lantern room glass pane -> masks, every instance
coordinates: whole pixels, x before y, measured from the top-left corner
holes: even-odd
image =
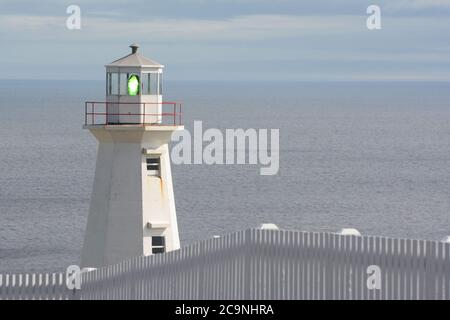
[[[151,94],[150,93],[150,74],[143,74],[142,77],[142,94],[147,95]]]
[[[111,95],[115,95],[119,94],[119,86],[118,82],[119,76],[118,78],[118,73],[109,73],[108,80],[108,94]]]
[[[156,73],[146,73],[148,74],[143,74],[142,81],[142,93],[146,95],[157,95],[158,93],[158,74]]]
[[[120,95],[126,95],[128,94],[127,89],[128,74],[126,73],[120,73]]]
[[[111,79],[110,81],[111,75],[108,71],[108,73],[106,73],[106,95],[110,95],[111,87],[110,89],[110,85]]]
[[[150,94],[153,95],[158,95],[157,88],[158,82],[157,84],[158,79],[157,78],[158,74],[154,73],[151,73],[150,76]]]
[[[144,73],[141,80],[142,92],[143,95],[158,95],[162,94],[162,78],[160,73]]]

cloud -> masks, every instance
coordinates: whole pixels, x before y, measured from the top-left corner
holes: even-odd
[[[3,75],[13,74],[18,77],[40,76],[57,77],[97,77],[102,74],[102,66],[128,52],[127,44],[135,41],[141,44],[143,53],[167,65],[177,78],[223,79],[233,77],[243,78],[302,79],[370,76],[403,77],[445,78],[450,72],[450,49],[443,30],[450,30],[450,18],[441,14],[435,15],[430,11],[426,14],[409,14],[411,8],[429,5],[446,7],[449,1],[396,1],[398,10],[403,6],[408,9],[406,14],[400,13],[389,14],[381,0],[382,14],[382,30],[372,32],[366,29],[366,3],[362,0],[352,7],[354,14],[348,14],[345,10],[330,14],[333,10],[327,7],[322,13],[317,7],[323,0],[317,0],[316,7],[306,7],[304,12],[278,13],[249,13],[245,10],[234,15],[210,15],[202,9],[211,3],[201,0],[177,0],[177,3],[195,4],[187,14],[160,15],[146,8],[141,10],[142,1],[132,0],[142,12],[136,15],[128,9],[123,11],[114,6],[101,6],[97,0],[89,7],[82,2],[82,30],[67,30],[66,23],[67,16],[64,5],[59,7],[56,13],[28,13],[0,14],[0,40],[8,44],[0,57]],[[254,12],[258,12],[260,7],[257,3],[270,3],[265,0],[247,0],[245,4],[255,3]],[[191,14],[195,11],[199,12],[200,17]],[[225,3],[219,0],[214,3]]]
[[[394,13],[402,11],[420,11],[428,9],[450,9],[450,0],[398,0],[396,1],[392,1],[385,3],[384,7],[388,12]]]
[[[254,41],[297,37],[308,34],[325,35],[354,32],[364,27],[364,18],[355,16],[337,16],[333,17],[323,16],[258,15],[249,15],[223,19],[174,19],[170,18],[162,19],[149,19],[145,21],[138,21],[118,19],[113,16],[82,16],[82,30],[73,32],[65,28],[65,17],[59,16],[7,16],[0,16],[0,33],[5,37],[15,38],[19,37],[32,39],[38,37],[42,40],[54,40],[58,38],[62,39],[77,34],[82,41],[106,41],[121,38],[133,38],[150,39],[154,41],[176,41],[191,40],[214,41],[239,40]]]
[[[431,7],[439,7],[450,8],[450,0],[410,0],[406,2],[410,2],[411,7],[419,9]]]
[[[65,25],[68,15],[52,16],[15,15],[0,15],[0,36],[2,40],[19,41],[29,40],[50,41],[79,41],[84,43],[95,42],[127,41],[131,39],[138,41],[159,42],[193,42],[197,41],[213,43],[220,43],[233,41],[260,42],[278,41],[284,39],[292,39],[297,42],[306,37],[319,39],[325,37],[332,39],[338,37],[346,38],[353,37],[369,37],[376,34],[389,38],[400,36],[411,37],[416,33],[420,34],[427,33],[435,34],[433,30],[446,29],[450,28],[450,20],[445,17],[394,17],[390,16],[382,17],[383,30],[370,33],[366,27],[366,15],[305,16],[291,15],[244,15],[221,19],[163,18],[151,18],[144,20],[127,20],[108,11],[98,12],[94,15],[82,15],[81,24],[81,30],[68,30]]]

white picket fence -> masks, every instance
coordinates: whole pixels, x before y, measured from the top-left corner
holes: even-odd
[[[9,276],[9,282],[4,282],[4,274],[0,284],[0,298],[45,299],[259,299],[450,299],[450,244],[433,241],[400,239],[372,236],[349,236],[327,233],[251,229],[199,242],[172,252],[145,257],[140,257],[114,265],[83,273],[81,291],[72,291],[64,288],[64,275],[56,273],[55,280],[32,282],[26,282],[23,275]],[[380,269],[379,278],[372,274],[369,265]],[[368,286],[368,279],[376,279],[369,284],[379,284],[379,289]]]
[[[69,290],[66,285],[66,273],[40,273],[38,274],[0,274],[0,300],[68,300],[79,299],[79,291],[75,290]]]
[[[195,243],[179,250],[163,254],[138,258],[83,274],[81,299],[88,299],[361,299],[450,299],[450,244],[432,241],[400,239],[372,236],[346,236],[330,233],[318,233],[251,229]],[[369,289],[367,282],[372,273],[368,274],[368,266],[378,266],[380,273],[380,289]]]

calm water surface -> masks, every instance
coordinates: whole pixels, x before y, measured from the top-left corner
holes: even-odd
[[[181,100],[185,107],[184,125],[191,130],[194,120],[203,120],[203,128],[280,128],[280,170],[277,176],[259,176],[259,166],[239,165],[173,165],[173,176],[181,242],[185,244],[193,241],[258,225],[263,222],[273,222],[283,228],[313,231],[334,231],[342,227],[354,227],[366,234],[432,239],[439,239],[450,233],[450,83],[233,83],[165,83],[165,100]],[[0,81],[0,272],[60,271],[69,265],[78,263],[83,239],[95,166],[96,141],[82,126],[85,100],[103,100],[103,82],[59,81]]]

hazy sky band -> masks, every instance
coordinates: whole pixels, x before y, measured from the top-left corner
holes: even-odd
[[[166,79],[179,80],[272,80],[450,80],[450,0],[415,0],[379,1],[349,0],[345,1],[245,0],[105,1],[19,1],[0,1],[0,37],[3,51],[0,55],[1,78],[32,79],[104,79],[103,65],[128,53],[128,45],[133,42],[139,42],[145,55],[166,65]],[[369,31],[366,27],[366,9],[371,4],[378,4],[382,10],[382,30]],[[82,30],[67,30],[66,25],[66,7],[72,4],[80,5],[82,13]]]

